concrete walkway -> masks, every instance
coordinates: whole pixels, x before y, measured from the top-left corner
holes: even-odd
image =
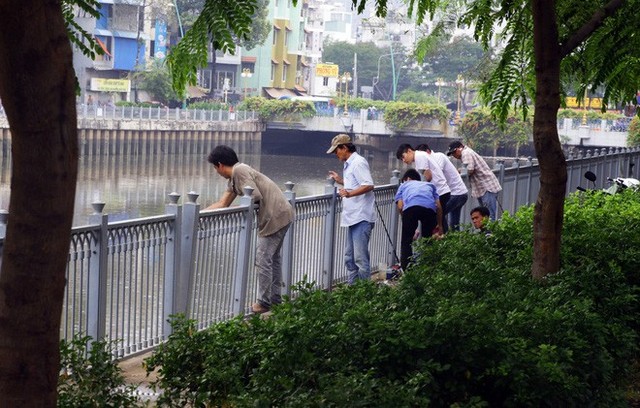
[[[147,376],[146,370],[143,365],[143,360],[151,356],[152,351],[149,351],[142,354],[137,355],[121,360],[118,364],[122,371],[126,384],[134,385],[137,387],[136,392],[142,402],[152,402],[157,399],[158,393],[151,388],[150,384],[157,379],[157,370],[151,373]]]

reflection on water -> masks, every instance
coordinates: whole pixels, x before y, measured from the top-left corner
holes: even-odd
[[[113,221],[162,214],[170,192],[178,192],[181,196],[181,204],[185,201],[187,192],[194,191],[200,194],[198,201],[204,207],[217,200],[226,190],[226,180],[219,176],[207,161],[205,155],[165,155],[142,156],[144,155],[85,157],[80,158],[75,205],[74,225],[84,225],[88,223],[89,216],[92,212],[91,203],[101,201],[106,202],[105,211]],[[316,157],[288,155],[262,155],[257,145],[248,149],[237,146],[233,146],[239,153],[240,160],[265,173],[284,189],[284,183],[288,181],[295,183],[294,190],[299,197],[323,193],[328,170],[342,171],[342,163],[334,156],[320,152]],[[362,154],[369,160],[375,184],[387,184],[391,176],[391,171],[401,165],[390,152],[385,152],[362,150]],[[0,209],[8,209],[10,190],[10,163],[4,161],[0,166]]]

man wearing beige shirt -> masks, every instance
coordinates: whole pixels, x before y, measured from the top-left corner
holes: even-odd
[[[220,200],[206,208],[206,210],[229,207],[236,197],[243,194],[243,187],[248,186],[253,188],[252,198],[259,206],[257,218],[258,228],[258,238],[256,248],[256,267],[258,274],[258,301],[251,306],[254,313],[263,313],[269,311],[272,305],[281,302],[282,273],[281,250],[282,244],[287,231],[294,218],[294,211],[291,205],[277,185],[268,177],[247,165],[239,162],[238,158],[234,150],[227,146],[219,145],[214,148],[208,157],[208,162],[212,164],[219,175],[227,179],[228,183],[227,189]]]

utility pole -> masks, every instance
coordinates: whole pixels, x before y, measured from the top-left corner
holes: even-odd
[[[357,98],[358,94],[358,81],[357,60],[357,53],[354,53],[354,57],[353,76],[353,98]]]

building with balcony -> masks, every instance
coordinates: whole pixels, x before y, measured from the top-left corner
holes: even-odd
[[[111,103],[121,100],[135,101],[136,95],[131,83],[131,74],[137,65],[144,65],[146,60],[148,51],[152,49],[150,45],[150,23],[145,21],[145,13],[144,0],[101,0],[100,16],[97,20],[93,16],[86,14],[77,15],[76,22],[88,32],[93,34],[95,39],[103,51],[103,55],[96,55],[94,60],[85,56],[78,50],[74,50],[73,64],[80,83],[81,100],[85,102],[90,99],[96,103]]]

